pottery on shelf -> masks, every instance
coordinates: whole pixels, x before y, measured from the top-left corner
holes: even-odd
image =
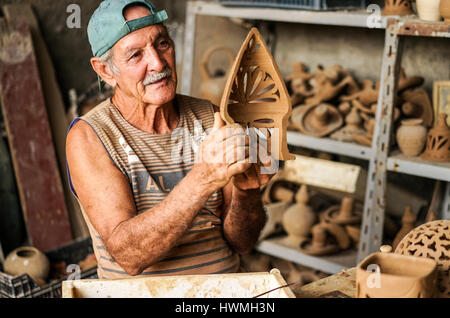
[[[296,199],[296,203],[289,207],[285,212],[283,216],[282,223],[283,226],[288,235],[287,241],[296,246],[301,242],[307,238],[310,233],[312,227],[316,222],[317,217],[312,208],[308,204],[309,199],[308,190],[306,185],[302,185],[300,189],[297,193],[295,197]]]
[[[441,0],[440,3],[440,8],[439,6],[441,16],[444,18],[444,22],[447,24],[450,24],[450,0]]]
[[[385,252],[377,252],[369,255],[357,265],[356,274],[356,298],[429,298],[436,296],[437,270],[437,265],[434,260]]]
[[[351,101],[356,100],[360,102],[364,107],[369,107],[373,104],[377,102],[378,99],[380,82],[378,81],[375,88],[373,86],[373,82],[369,80],[365,80],[363,81],[362,82],[362,89],[358,92],[351,94],[347,96],[342,96],[341,95],[340,100],[344,102],[347,101]]]
[[[342,225],[353,224],[359,223],[361,220],[361,213],[354,210],[354,198],[348,196],[343,198],[340,206],[333,206],[326,210],[323,214],[323,218],[326,222],[331,223]]]
[[[220,103],[230,67],[234,60],[234,55],[233,50],[229,48],[224,46],[214,46],[207,50],[202,59],[200,63],[200,67],[202,76],[202,82],[200,86],[200,90],[201,98],[209,100],[215,105],[220,105]],[[229,60],[229,67],[225,70],[217,70],[213,75],[208,69],[208,63],[213,53],[220,51],[225,52]]]
[[[437,263],[438,275],[438,292],[437,297],[450,298],[450,250],[449,246],[450,242],[450,220],[435,220],[437,221],[428,222],[413,229],[408,235],[403,238],[395,250],[395,253],[400,254],[414,256],[422,258],[429,258],[433,260]]]
[[[307,72],[307,69],[304,63],[300,62],[293,63],[293,73],[286,78],[287,81],[290,81],[290,86],[292,91],[291,100],[293,106],[299,104],[303,103],[306,97],[309,97],[313,95],[313,91],[308,82],[314,75]]]
[[[337,109],[333,106],[328,104],[323,103],[316,106],[312,105],[308,106],[303,106],[295,108],[291,116],[291,121],[295,127],[305,134],[317,137],[322,137],[327,135],[339,128],[343,123],[343,118]]]
[[[330,138],[341,141],[347,141],[345,142],[353,141],[353,136],[358,135],[365,134],[365,130],[361,126],[362,120],[359,114],[357,108],[353,107],[350,112],[345,118],[346,125],[330,135]]]
[[[8,255],[3,264],[4,270],[8,275],[16,276],[24,274],[28,274],[33,280],[39,284],[43,284],[48,277],[50,269],[50,263],[46,255],[34,247],[28,246],[23,246],[25,247],[20,247],[14,250]]]
[[[420,76],[407,76],[404,69],[402,68],[401,68],[399,73],[399,77],[398,81],[397,90],[399,93],[407,89],[409,89],[417,87],[423,84],[424,80],[424,78]]]
[[[335,253],[339,251],[340,249],[339,245],[332,240],[331,241],[326,229],[325,229],[321,223],[320,223],[313,226],[311,230],[312,234],[312,239],[303,240],[300,244],[299,251],[305,254],[310,255],[326,255]]]
[[[402,106],[402,111],[405,116],[409,118],[421,118],[425,127],[431,127],[433,123],[434,119],[434,113],[432,103],[430,98],[427,92],[423,89],[409,89],[402,92],[401,96],[405,101]]]
[[[413,14],[412,6],[411,4],[411,0],[385,0],[385,6],[382,12],[382,15],[409,15]]]
[[[450,162],[450,129],[446,123],[447,114],[441,112],[437,123],[434,127],[430,129],[427,136],[426,147],[424,152],[421,156],[423,159],[432,161],[441,162]]]
[[[419,155],[423,150],[426,142],[427,130],[422,124],[424,120],[420,119],[407,119],[401,121],[401,125],[398,129],[396,135],[397,142],[400,150],[404,155],[414,157]]]
[[[441,0],[416,0],[416,4],[418,15],[420,19],[426,21],[437,22],[441,20],[441,16],[440,12],[439,7]]]
[[[259,235],[259,240],[262,240],[271,235],[282,231],[282,222],[283,216],[285,212],[290,205],[289,203],[283,202],[277,202],[275,203],[265,204],[264,209],[266,213],[267,220],[264,226]]]
[[[333,223],[321,222],[322,226],[326,229],[331,236],[333,236],[341,249],[344,250],[349,248],[351,244],[351,240],[350,237],[346,231],[343,226]]]
[[[412,210],[411,206],[406,206],[405,209],[404,213],[402,217],[402,226],[396,235],[393,242],[392,246],[394,250],[395,250],[399,243],[410,231],[414,229],[416,220],[416,217]]]
[[[357,248],[360,240],[360,233],[361,231],[360,226],[354,225],[345,225],[345,229],[347,233],[350,237],[354,243],[354,244]]]

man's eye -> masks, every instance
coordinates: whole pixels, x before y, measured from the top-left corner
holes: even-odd
[[[162,40],[164,41],[159,42],[159,46],[163,48],[165,48],[169,46],[170,44],[170,42],[166,40]]]
[[[132,59],[136,58],[140,56],[140,52],[136,52],[132,54],[130,58],[131,59]]]

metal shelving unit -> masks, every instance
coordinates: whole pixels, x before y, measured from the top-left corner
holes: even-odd
[[[446,37],[450,37],[450,26],[440,23],[424,23],[417,19],[405,18],[387,19],[383,16],[378,24],[370,26],[380,29],[386,29],[381,77],[383,85],[381,85],[376,116],[376,124],[372,147],[367,147],[354,143],[339,142],[328,138],[316,138],[296,132],[288,131],[287,138],[290,145],[338,154],[369,161],[369,171],[364,205],[361,236],[359,251],[351,250],[330,256],[309,256],[285,244],[282,238],[267,239],[259,243],[256,248],[261,252],[285,259],[329,273],[335,273],[345,268],[353,267],[365,256],[379,249],[382,240],[387,181],[387,172],[391,171],[447,181],[442,214],[443,218],[450,218],[450,164],[437,164],[414,158],[408,158],[394,152],[389,156],[389,142],[392,125],[394,99],[396,92],[396,85],[400,63],[399,35]],[[181,93],[190,94],[193,69],[196,18],[199,15],[271,21],[369,28],[368,20],[370,13],[363,11],[309,11],[257,8],[241,8],[225,7],[216,3],[200,1],[190,1],[187,7],[183,64],[183,80],[181,84]]]

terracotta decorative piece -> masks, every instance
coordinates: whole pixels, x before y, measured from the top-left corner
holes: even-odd
[[[362,120],[359,114],[357,108],[353,107],[349,114],[345,117],[345,121],[346,125],[342,128],[331,134],[330,137],[333,139],[341,141],[353,141],[353,136],[358,135],[365,134],[365,130],[361,126]]]
[[[350,95],[346,96],[341,96],[340,99],[342,101],[351,101],[355,100],[359,101],[362,105],[366,107],[370,107],[372,105],[377,102],[379,93],[380,82],[378,81],[375,88],[373,86],[373,82],[369,80],[364,80],[362,83],[362,88],[360,91]]]
[[[279,152],[271,154],[278,160],[291,160],[296,157],[289,153],[286,140],[286,133],[288,121],[292,107],[285,83],[275,62],[257,28],[252,28],[239,51],[228,78],[220,104],[221,117],[227,124],[238,123],[245,127],[268,128],[276,128],[278,132],[278,139],[271,141],[277,143]]]
[[[447,114],[441,113],[439,116],[438,123],[432,128],[428,132],[425,152],[421,156],[423,159],[433,161],[442,162],[446,162],[450,161],[450,130],[446,123]]]
[[[49,274],[50,268],[50,264],[48,258],[42,252],[35,248],[30,246],[22,247],[13,250],[7,257],[3,265],[5,273],[15,276],[20,275],[25,273],[29,275],[35,282],[41,285],[44,284]]]
[[[450,243],[450,220],[437,220],[426,223],[417,227],[408,233],[401,241],[395,250],[395,254],[399,254],[413,256],[421,258],[428,258],[434,260],[437,264],[438,277],[437,281],[438,291],[437,297],[450,298],[450,251],[449,247]]]
[[[423,124],[427,127],[432,127],[434,119],[433,106],[430,98],[427,92],[423,89],[409,89],[402,92],[401,96],[405,101],[402,106],[402,110],[403,114],[410,118],[420,118],[423,120]]]
[[[296,195],[296,203],[294,204],[286,210],[283,216],[282,223],[284,228],[288,234],[287,240],[297,246],[301,242],[307,238],[310,233],[312,227],[316,222],[317,217],[312,208],[308,205],[309,197],[307,187],[306,185],[302,185],[300,189]]]
[[[416,4],[418,15],[421,20],[428,21],[437,22],[441,20],[441,15],[439,9],[439,7],[441,0],[416,0]]]
[[[423,84],[424,80],[424,78],[420,76],[407,76],[403,68],[401,68],[400,71],[399,76],[398,85],[397,89],[399,93],[407,89],[414,88]]]
[[[322,226],[328,231],[328,233],[334,237],[340,248],[344,250],[349,248],[351,244],[351,240],[350,237],[345,230],[344,227],[337,224],[331,223],[321,222]]]
[[[306,105],[317,105],[321,103],[329,101],[333,99],[348,85],[353,82],[352,76],[347,76],[339,82],[335,84],[329,79],[325,76],[321,77],[318,77],[314,88],[314,96],[307,98],[305,102]]]
[[[305,240],[300,243],[299,251],[305,254],[310,255],[326,255],[335,253],[339,251],[340,249],[339,245],[334,242],[328,234],[327,236],[327,230],[320,223],[313,226],[311,230],[312,234],[312,239]]]
[[[398,129],[396,135],[397,142],[400,150],[404,155],[414,157],[419,155],[423,150],[425,145],[427,134],[427,129],[422,125],[423,121],[422,119],[409,119],[401,121],[401,125]]]
[[[412,211],[411,206],[406,206],[405,209],[404,213],[402,217],[402,226],[397,234],[394,239],[392,246],[394,250],[395,250],[399,243],[403,238],[405,236],[415,227],[416,217],[414,213]]]
[[[412,6],[410,0],[385,0],[385,6],[382,12],[382,15],[409,15],[413,14]]]
[[[285,212],[290,205],[290,204],[283,202],[275,202],[277,203],[272,203],[264,205],[264,208],[266,212],[267,219],[266,223],[260,233],[259,240],[262,240],[271,235],[282,231],[282,222],[283,216]]]
[[[304,102],[305,98],[313,95],[313,91],[308,82],[308,81],[315,76],[309,72],[308,74],[305,64],[300,62],[293,63],[293,73],[286,78],[286,80],[291,81],[290,86],[291,84],[291,89],[293,93],[291,97],[291,102],[293,106]]]
[[[303,106],[295,108],[291,116],[291,121],[295,127],[305,134],[317,137],[324,137],[342,126],[343,122],[342,116],[334,106],[323,103],[316,106],[312,105],[308,106]]]
[[[342,225],[353,224],[359,223],[361,220],[361,213],[354,210],[354,199],[351,197],[343,197],[342,201],[340,206],[333,206],[331,207],[323,213],[323,217],[326,222]]]
[[[229,71],[229,67],[226,71],[220,70],[225,74],[211,75],[208,69],[208,62],[211,56],[214,52],[223,51],[226,53],[230,61],[230,67],[234,60],[234,53],[230,48],[222,46],[215,46],[206,51],[200,63],[202,78],[202,82],[200,88],[201,98],[209,100],[215,105],[220,105],[221,99]]]
[[[444,18],[444,22],[447,24],[450,24],[450,0],[441,0],[440,3],[440,13],[443,18]]]
[[[357,286],[356,295],[357,298],[427,298],[434,297],[436,293],[437,271],[436,261],[429,259],[392,253],[375,252],[366,257],[363,261],[358,264],[356,271],[356,282]]]

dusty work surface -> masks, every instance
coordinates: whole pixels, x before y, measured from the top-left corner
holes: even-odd
[[[293,287],[292,290],[297,298],[354,298],[356,295],[356,268],[350,268],[350,269],[342,271],[336,274],[297,288]]]

